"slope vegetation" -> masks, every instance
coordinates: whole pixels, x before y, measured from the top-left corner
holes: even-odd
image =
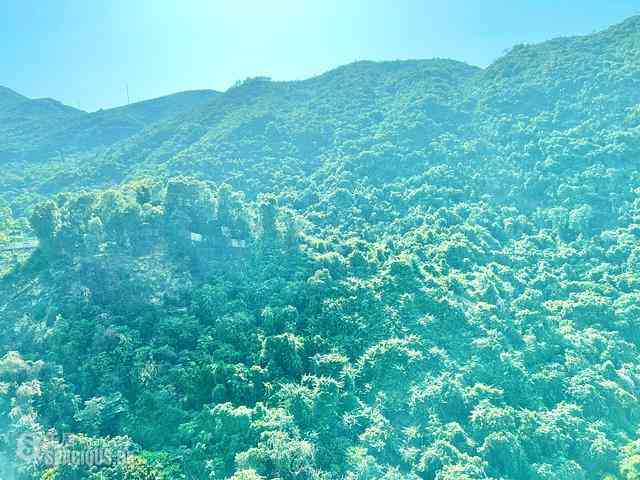
[[[640,151],[640,19],[632,18],[601,33],[514,48],[485,70],[448,60],[355,63],[305,81],[286,83],[254,78],[175,115],[130,113],[146,126],[99,149],[88,139],[62,162],[46,185],[29,177],[5,181],[32,206],[34,190],[49,198],[35,206],[24,207],[40,246],[26,262],[16,262],[0,286],[0,430],[7,432],[4,453],[11,460],[18,437],[27,433],[44,440],[41,450],[102,448],[134,452],[128,462],[91,468],[81,465],[14,464],[19,478],[76,479],[394,479],[632,480],[640,470],[640,175],[637,167]],[[49,171],[54,163],[44,156],[39,171]]]

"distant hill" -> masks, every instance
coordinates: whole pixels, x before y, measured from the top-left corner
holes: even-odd
[[[479,77],[470,97],[477,99],[480,110],[488,113],[523,115],[530,118],[545,112],[553,112],[555,125],[569,126],[574,125],[586,115],[597,117],[601,121],[619,121],[624,118],[625,110],[640,103],[640,64],[635,60],[640,53],[640,15],[603,31],[591,35],[561,38],[534,45],[520,45],[513,48],[504,56],[488,67]],[[617,118],[608,117],[615,114]]]
[[[215,97],[217,92],[207,90],[189,91],[132,104],[126,106],[89,113],[69,107],[51,99],[30,99],[2,86],[0,90],[0,135],[5,134],[7,139],[0,148],[0,157],[10,161],[17,160],[32,162],[39,162],[55,159],[63,152],[89,151],[97,147],[103,147],[124,139],[152,124],[189,111]]]
[[[127,138],[139,132],[149,126],[189,112],[215,98],[219,93],[209,90],[199,90],[183,92],[151,100],[144,101],[117,108],[102,110],[82,116],[52,136],[51,141],[65,151],[82,151],[101,146],[107,146]]]
[[[322,164],[320,157],[343,149],[348,143],[353,149],[365,145],[370,135],[382,141],[401,134],[405,136],[405,151],[448,131],[459,129],[470,117],[461,102],[464,85],[481,70],[450,59],[378,63],[360,62],[337,69],[315,78],[298,82],[274,82],[263,79],[250,79],[222,94],[211,92],[179,94],[175,96],[81,116],[52,132],[35,147],[31,144],[20,152],[20,175],[28,175],[24,184],[35,192],[48,193],[68,188],[117,182],[130,175],[147,170],[185,172],[218,179],[237,176],[239,169],[247,169],[243,175],[250,178],[253,171],[259,176],[275,173],[276,164],[284,160],[301,175],[306,175]],[[53,165],[44,176],[41,166],[46,163]],[[38,173],[30,174],[29,164],[34,165]],[[176,105],[186,106],[177,112]]]
[[[4,110],[8,107],[21,102],[28,100],[27,98],[8,88],[0,86],[0,109]]]
[[[225,92],[187,92],[124,107],[83,115],[66,109],[64,127],[23,128],[32,123],[4,123],[14,132],[13,153],[25,161],[38,163],[65,161],[70,168],[63,177],[45,178],[40,174],[22,183],[28,188],[45,193],[68,188],[117,182],[148,171],[193,174],[216,181],[231,178],[239,188],[252,191],[260,177],[260,192],[283,188],[276,180],[266,178],[285,166],[303,177],[335,162],[355,171],[372,160],[369,151],[380,157],[375,168],[390,167],[395,176],[403,172],[401,157],[412,156],[411,170],[415,172],[416,158],[426,165],[436,140],[447,137],[479,144],[497,151],[508,145],[502,132],[519,128],[522,121],[530,122],[530,129],[512,134],[525,135],[535,144],[541,132],[557,131],[568,137],[576,136],[576,128],[590,131],[595,142],[589,146],[595,155],[602,142],[614,141],[623,152],[634,148],[640,100],[640,68],[635,60],[639,51],[638,16],[604,31],[588,36],[561,38],[536,45],[517,46],[485,70],[449,60],[436,60],[354,63],[308,80],[292,82],[275,82],[262,78],[250,79]],[[627,134],[611,139],[611,132],[628,129]],[[30,141],[19,144],[20,132]]]
[[[23,157],[45,143],[52,132],[59,130],[66,123],[82,116],[84,112],[64,105],[52,99],[42,99],[32,100],[4,87],[0,87],[0,139],[0,160],[5,161]]]
[[[216,98],[220,94],[211,90],[188,91],[116,108],[89,113],[72,108],[50,99],[32,100],[2,86],[0,90],[0,139],[0,160],[5,170],[4,180],[0,180],[0,198],[10,199],[15,210],[19,212],[33,202],[29,198],[61,190],[60,178],[65,178],[64,184],[72,177],[77,165],[87,165],[104,154],[105,149],[119,142],[123,142],[147,128],[177,116],[184,115]],[[85,180],[90,184],[95,182],[89,175]]]

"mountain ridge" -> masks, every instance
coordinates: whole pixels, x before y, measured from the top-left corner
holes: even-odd
[[[465,65],[474,69],[483,70],[488,70],[496,63],[508,56],[513,49],[536,47],[547,45],[559,44],[584,39],[601,37],[622,32],[636,32],[640,26],[640,14],[629,17],[618,23],[590,34],[572,35],[562,36],[534,43],[517,45],[508,50],[505,54],[499,57],[486,67],[480,67],[455,59],[436,57],[421,59],[403,59],[378,61],[374,60],[359,60],[332,68],[322,73],[301,80],[281,80],[275,81],[268,79],[274,83],[290,83],[311,82],[322,77],[334,75],[343,70],[364,65],[379,65],[396,64],[400,65],[441,61],[447,61]],[[135,102],[130,105],[138,105],[179,95],[197,92],[206,92],[225,93],[207,89],[197,89],[180,91]],[[0,85],[0,95],[11,96],[29,100],[49,100],[58,101],[50,98],[32,99],[21,94],[5,86]],[[127,108],[129,104],[105,108],[100,108],[90,113]],[[228,90],[235,89],[231,86]]]

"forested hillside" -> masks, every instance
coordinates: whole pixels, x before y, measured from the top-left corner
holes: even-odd
[[[278,83],[262,77],[245,80],[224,93],[194,92],[90,114],[0,89],[0,156],[7,172],[0,180],[0,246],[35,237],[40,244],[32,254],[6,258],[0,288],[0,423],[0,468],[15,469],[18,479],[233,479],[633,480],[640,477],[640,16],[597,34],[515,47],[485,70],[450,60],[357,62],[304,81]],[[14,463],[17,442],[26,432],[39,440],[43,457],[64,447],[126,449],[134,453],[126,462],[99,466]]]
[[[186,114],[215,98],[218,93],[210,90],[184,92],[117,108],[88,113],[63,105],[51,99],[29,99],[0,86],[0,138],[4,139],[0,146],[0,159],[3,163],[3,175],[0,181],[0,201],[8,202],[13,210],[21,214],[38,200],[71,186],[69,180],[79,178],[78,169],[102,155],[111,146],[127,139],[155,124]],[[73,186],[95,183],[96,179],[85,178],[81,183]]]

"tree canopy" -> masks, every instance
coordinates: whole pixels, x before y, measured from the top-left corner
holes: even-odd
[[[15,458],[16,440],[26,433],[42,440],[47,449],[126,449],[132,456],[112,466],[15,464],[20,480],[229,479],[633,480],[640,477],[640,177],[636,163],[640,155],[640,23],[638,16],[600,33],[515,47],[485,70],[450,60],[358,62],[301,82],[275,82],[263,77],[245,80],[224,93],[197,93],[92,117],[58,108],[56,115],[71,115],[67,126],[53,128],[50,115],[23,126],[6,112],[28,107],[27,99],[0,90],[0,132],[15,132],[0,154],[7,169],[0,182],[0,245],[36,237],[39,247],[30,255],[4,259],[0,290],[0,424],[3,458]],[[97,128],[101,121],[129,121],[113,136]]]

